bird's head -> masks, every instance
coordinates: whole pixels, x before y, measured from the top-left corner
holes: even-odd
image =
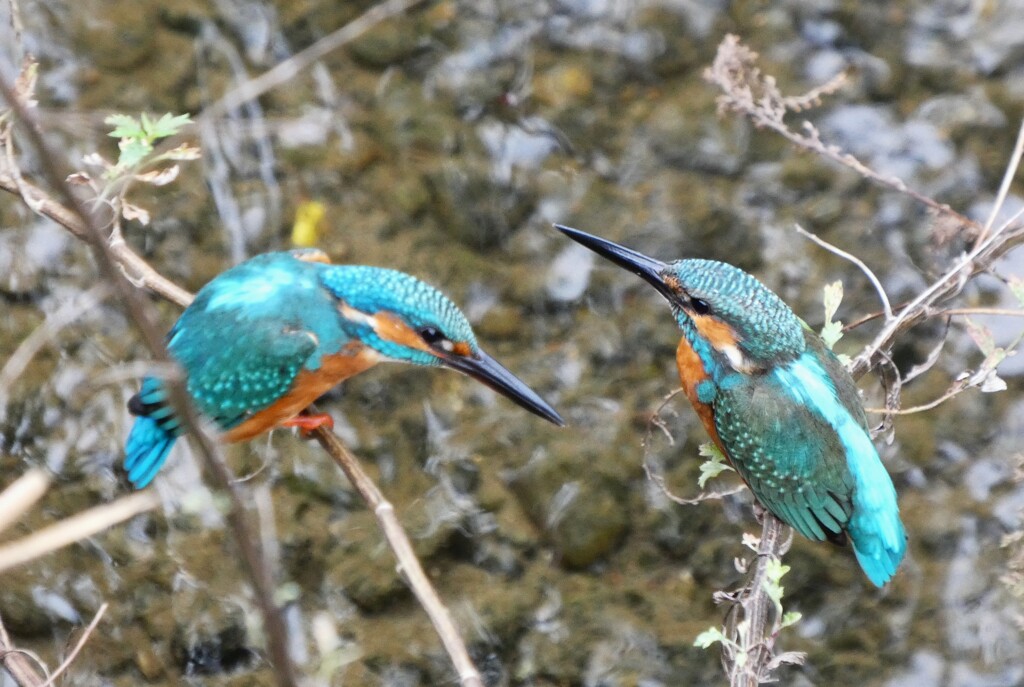
[[[433,287],[405,273],[383,268],[360,266],[324,266],[320,280],[335,298],[343,327],[349,334],[388,359],[426,366],[443,366],[459,371],[481,382],[531,412],[559,426],[565,424],[558,413],[537,394],[493,358],[481,349],[466,317],[446,296]]]
[[[643,278],[667,299],[680,326],[690,335],[697,336],[713,348],[735,370],[746,373],[767,369],[777,363],[797,357],[805,348],[802,322],[782,300],[750,274],[729,264],[711,260],[687,259],[666,263],[602,238],[560,225],[555,225],[559,231],[605,258]]]

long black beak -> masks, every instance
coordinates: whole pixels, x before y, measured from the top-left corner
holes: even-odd
[[[671,301],[678,300],[678,295],[666,283],[663,275],[669,267],[667,263],[657,260],[613,242],[564,225],[554,224],[555,228],[570,238],[605,258],[642,278],[653,286],[664,296]]]
[[[441,358],[444,365],[465,374],[482,383],[511,400],[523,408],[561,427],[566,424],[558,413],[535,392],[494,359],[481,349],[475,353],[467,356],[452,355]]]

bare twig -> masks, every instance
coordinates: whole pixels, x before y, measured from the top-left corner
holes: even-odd
[[[457,629],[447,609],[441,601],[419,562],[408,538],[395,514],[394,508],[385,498],[370,478],[363,472],[354,456],[345,447],[334,433],[321,426],[314,430],[314,436],[340,467],[363,499],[374,513],[407,581],[431,620],[458,672],[460,683],[465,687],[483,687],[481,676],[472,661]]]
[[[90,312],[94,307],[109,295],[106,285],[100,284],[64,304],[52,314],[21,342],[17,348],[0,370],[0,421],[5,417],[9,394],[8,391],[12,384],[22,373],[40,349],[55,338],[59,331],[79,317]]]
[[[62,547],[93,535],[116,524],[160,505],[159,495],[153,491],[146,491],[122,498],[111,503],[101,505],[62,520],[14,542],[0,546],[0,572],[13,568]]]
[[[245,103],[290,80],[330,53],[347,44],[383,20],[401,14],[424,0],[388,0],[371,8],[355,19],[257,77],[243,83],[229,91],[213,104],[203,110],[199,118],[210,119],[220,117]]]
[[[649,419],[645,435],[641,442],[641,446],[643,453],[643,467],[646,477],[656,485],[665,497],[671,501],[680,505],[696,505],[705,501],[716,500],[742,492],[748,487],[742,483],[721,491],[711,490],[703,490],[694,497],[683,497],[673,493],[668,486],[664,475],[651,458],[651,443],[655,428],[666,437],[670,445],[674,445],[675,440],[662,419],[661,414],[672,400],[684,391],[681,387],[666,395]]]
[[[26,204],[39,214],[52,220],[69,231],[80,240],[91,243],[87,227],[80,220],[72,210],[56,201],[40,188],[26,181],[22,181],[19,188],[18,178],[8,171],[0,170],[0,189],[22,197]],[[109,246],[123,273],[135,286],[149,289],[168,300],[185,307],[193,298],[187,291],[158,274],[139,256],[124,243]]]
[[[19,649],[13,645],[3,623],[0,618],[0,662],[20,687],[41,687],[47,679],[40,672],[38,668],[45,670],[45,666],[34,653],[25,650]]]
[[[47,491],[50,481],[46,473],[40,469],[32,469],[19,478],[0,493],[0,532],[2,532],[15,522],[37,502]]]
[[[796,231],[826,250],[853,263],[865,274],[872,283],[881,301],[886,320],[892,319],[893,313],[889,299],[880,281],[871,269],[860,259],[854,255],[841,249],[810,232],[806,231],[800,224],[795,224]]]
[[[109,605],[108,603],[104,602],[97,611],[89,625],[84,630],[78,641],[73,649],[61,664],[40,687],[49,687],[54,684],[57,678],[65,672],[78,655],[106,611]]]
[[[999,257],[1024,241],[1024,226],[1005,224],[1000,229],[992,233],[944,274],[909,302],[901,311],[885,324],[872,341],[851,363],[850,370],[855,378],[862,376],[870,367],[880,351],[888,349],[899,335],[929,317],[937,303],[959,293],[970,278],[988,267]]]
[[[1022,120],[1014,148],[1000,185],[994,205],[975,244],[981,244],[987,237],[1004,204],[1013,180],[1020,165],[1022,156],[1024,152],[1024,120]]]

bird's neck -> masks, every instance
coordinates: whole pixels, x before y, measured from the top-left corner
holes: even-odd
[[[693,320],[684,317],[678,319],[684,337],[693,351],[699,358],[705,374],[709,378],[716,384],[734,371],[726,355],[715,348],[710,341],[701,334]]]

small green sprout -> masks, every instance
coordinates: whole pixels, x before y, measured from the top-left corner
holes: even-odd
[[[698,485],[702,490],[708,481],[723,472],[733,470],[733,468],[727,464],[725,456],[717,446],[711,442],[705,442],[699,446],[699,455],[708,459],[700,465],[700,475],[698,479]]]

